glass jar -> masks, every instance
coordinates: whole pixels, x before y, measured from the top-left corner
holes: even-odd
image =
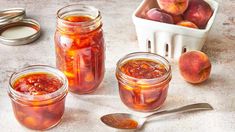
[[[22,69],[12,74],[9,81],[8,94],[11,100],[13,109],[15,116],[19,123],[28,128],[36,130],[43,130],[48,129],[55,126],[60,122],[62,117],[64,113],[65,105],[65,99],[68,92],[68,82],[66,76],[61,72],[53,67],[41,65],[33,65],[35,66],[30,66]],[[15,84],[17,80],[22,79],[26,81],[18,81],[19,84],[23,84],[20,87],[26,89],[26,87],[33,86],[36,84],[35,82],[40,82],[35,78],[31,78],[31,80],[27,79],[23,78],[26,76],[35,74],[36,73],[44,73],[52,75],[59,81],[61,85],[59,85],[58,89],[56,91],[46,94],[39,95],[31,94],[27,94],[23,92],[20,92],[16,90]],[[32,82],[34,85],[30,85],[29,82]]]
[[[57,29],[55,33],[55,42],[56,58],[56,62],[57,68],[61,70],[67,76],[69,83],[69,90],[75,93],[80,94],[84,94],[89,93],[95,90],[103,80],[105,69],[105,49],[100,11],[95,8],[90,6],[80,5],[71,5],[61,8],[57,13]]]
[[[164,58],[156,54],[144,52],[135,52],[137,53],[132,53],[127,55],[118,61],[116,71],[116,75],[118,82],[119,88],[119,92],[122,102],[127,106],[132,109],[137,111],[146,112],[153,111],[159,109],[164,102],[166,98],[170,80],[171,80],[171,67],[168,61]],[[158,70],[154,73],[155,77],[151,76],[149,70],[148,72],[149,68],[151,71],[151,69]],[[147,71],[141,67],[148,67],[148,63],[152,63]],[[137,64],[142,61],[147,61],[143,63],[144,65],[140,67]],[[133,72],[133,75],[137,75],[137,76],[134,77],[127,74]],[[143,76],[141,78],[137,78],[138,75],[139,75]],[[159,72],[161,66],[161,71],[165,71],[163,72]],[[160,75],[156,75],[158,71]],[[128,64],[132,64],[130,63],[134,64],[128,66]],[[154,69],[155,66],[156,68],[160,68],[159,69]],[[153,66],[153,68],[152,69],[151,65]]]

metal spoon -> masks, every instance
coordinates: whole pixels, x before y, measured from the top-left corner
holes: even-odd
[[[145,122],[154,117],[162,115],[170,114],[175,113],[179,113],[191,111],[208,110],[213,110],[213,108],[210,104],[206,103],[196,103],[198,104],[193,104],[184,106],[177,108],[169,110],[165,110],[156,112],[143,118],[144,117],[138,117],[130,114],[122,113],[116,113],[105,115],[101,117],[101,121],[105,124],[111,127],[119,129],[140,129],[145,123]]]

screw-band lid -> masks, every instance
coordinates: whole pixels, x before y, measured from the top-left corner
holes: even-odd
[[[39,38],[40,34],[40,24],[36,21],[32,19],[24,19],[26,15],[25,10],[26,9],[20,8],[9,8],[11,9],[7,9],[0,11],[0,43],[3,44],[13,46],[27,44],[32,42]]]

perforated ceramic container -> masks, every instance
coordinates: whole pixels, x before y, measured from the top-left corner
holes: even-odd
[[[216,1],[212,0],[204,0],[213,8],[214,12],[207,25],[205,29],[196,29],[180,26],[153,21],[145,19],[146,13],[149,9],[156,7],[158,7],[157,0],[143,0],[143,1],[133,14],[132,18],[136,28],[137,36],[139,44],[139,47],[141,51],[146,51],[159,54],[159,55],[167,57],[169,59],[173,59],[177,60],[180,56],[183,53],[187,51],[194,50],[201,50],[205,42],[209,32],[211,28],[218,10],[218,4]]]

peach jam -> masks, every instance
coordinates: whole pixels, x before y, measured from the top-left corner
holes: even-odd
[[[60,9],[57,14],[57,28],[55,34],[55,38],[56,62],[57,68],[61,70],[67,76],[69,83],[69,90],[75,93],[80,94],[84,94],[92,92],[97,88],[102,81],[104,76],[105,68],[104,60],[105,58],[105,51],[101,18],[100,12],[93,7],[81,5],[71,5]]]
[[[164,102],[166,98],[170,80],[171,80],[171,67],[168,61],[164,58],[156,54],[141,52],[132,53],[127,55],[123,58],[119,60],[117,64],[116,75],[118,81],[119,87],[119,93],[122,101],[125,105],[134,110],[139,111],[145,112],[157,110]]]
[[[32,66],[24,68],[17,72],[13,73],[10,79],[10,85],[8,89],[8,92],[11,99],[12,103],[13,110],[16,118],[22,125],[28,128],[36,130],[43,130],[51,128],[59,123],[63,115],[65,107],[65,98],[67,94],[67,80],[64,74],[58,70],[54,68],[47,66],[42,66],[36,65],[38,66]]]

